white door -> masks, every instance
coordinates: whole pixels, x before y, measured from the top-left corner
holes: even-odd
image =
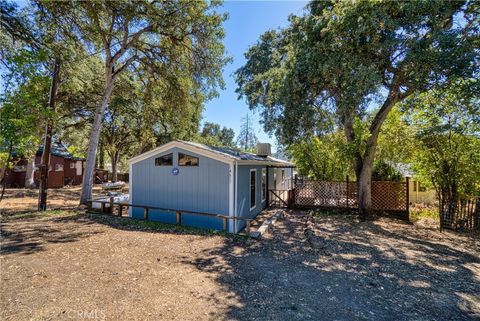
[[[82,161],[76,161],[76,174],[77,176],[81,176],[82,174]]]

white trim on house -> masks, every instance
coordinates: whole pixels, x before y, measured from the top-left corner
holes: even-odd
[[[235,197],[234,185],[235,181],[234,176],[234,167],[233,163],[229,165],[229,216],[231,217],[235,217],[234,206],[234,195]],[[236,220],[229,220],[229,231],[235,233],[234,228],[234,221]]]
[[[280,168],[283,167],[290,167],[294,166],[293,164],[289,162],[281,163],[275,161],[270,161],[242,160],[238,160],[238,164],[241,165],[263,166],[271,166]]]
[[[252,196],[251,189],[251,184],[252,186],[251,177],[252,177],[251,174],[253,172],[255,172],[255,183],[254,185],[255,191],[254,195],[255,199],[255,203],[253,207],[250,207],[250,211],[251,211],[256,208],[257,205],[256,200],[256,195],[257,175],[257,170],[256,168],[254,169],[250,169],[249,174],[249,185],[248,183],[249,191],[248,189],[249,197],[249,207],[251,203],[251,194]]]
[[[238,164],[239,163],[235,162],[235,189],[234,196],[235,194],[234,201],[234,216],[237,216],[238,214],[238,204],[237,206],[238,198]],[[237,222],[235,219],[234,224],[234,233],[238,232],[237,231]]]
[[[130,164],[134,164],[141,161],[149,158],[156,155],[168,150],[172,148],[180,148],[197,154],[203,156],[217,160],[228,164],[232,164],[235,159],[226,155],[224,156],[220,154],[208,151],[204,149],[179,141],[173,141],[168,143],[154,149],[132,158],[129,161]]]
[[[202,147],[195,144],[176,140],[163,145],[144,153],[134,157],[129,160],[129,163],[134,164],[141,161],[149,158],[156,155],[175,147],[183,149],[197,154],[206,157],[222,162],[229,164],[231,164],[234,162],[238,162],[238,165],[250,165],[279,166],[277,167],[286,166],[293,166],[293,164],[289,162],[281,160],[276,159],[261,161],[263,160],[242,160],[237,157],[232,156],[225,153],[211,151],[206,148],[208,147]]]

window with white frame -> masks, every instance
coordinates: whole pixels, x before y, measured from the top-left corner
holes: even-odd
[[[74,169],[75,167],[75,163],[74,162],[70,162],[70,169]]]
[[[250,172],[250,210],[254,209],[256,206],[256,169],[251,169]]]
[[[26,170],[27,166],[25,165],[14,165],[13,170],[13,172],[26,172]]]
[[[264,167],[262,170],[261,184],[262,182],[262,202],[266,200],[267,190],[267,181],[266,183],[267,177],[266,170]]]
[[[64,169],[64,168],[63,164],[57,163],[55,165],[55,170],[56,172],[61,171],[65,170]]]

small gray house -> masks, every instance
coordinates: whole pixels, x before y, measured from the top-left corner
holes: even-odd
[[[227,215],[231,217],[253,218],[266,208],[269,189],[287,189],[292,176],[292,163],[271,157],[269,144],[259,144],[259,152],[255,154],[240,152],[232,149],[216,147],[190,142],[175,140],[129,160],[130,172],[130,204],[182,211]],[[223,220],[219,218],[187,214],[182,214],[182,225],[221,230],[223,226]],[[175,212],[150,209],[148,219],[169,223],[176,223]],[[228,224],[228,232],[237,233],[246,226],[244,222],[231,219]],[[143,208],[130,207],[129,215],[134,218],[143,218]]]

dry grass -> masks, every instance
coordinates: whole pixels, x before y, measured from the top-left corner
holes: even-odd
[[[351,216],[331,215],[314,217],[313,222],[318,248],[312,248],[304,235],[305,217],[303,212],[287,212],[285,220],[277,222],[273,232],[260,241],[201,233],[194,230],[179,230],[169,225],[153,226],[127,223],[129,219],[99,215],[78,215],[74,212],[57,211],[48,216],[22,217],[3,219],[2,226],[0,305],[0,320],[84,320],[86,315],[95,320],[407,320],[470,320],[480,317],[480,254],[478,237],[416,228],[412,225],[389,219],[360,223]]]
[[[9,189],[11,188],[5,190],[4,198],[0,203],[0,215],[5,216],[36,211],[38,204],[38,189]],[[48,190],[47,208],[53,210],[68,210],[78,207],[81,191],[81,186],[72,186],[74,187],[54,188]],[[102,189],[100,185],[98,185],[93,188],[93,193],[94,197],[99,195],[102,193]]]

